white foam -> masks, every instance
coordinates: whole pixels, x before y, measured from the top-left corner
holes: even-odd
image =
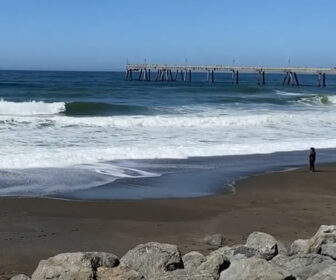
[[[305,94],[298,92],[290,92],[278,90],[276,90],[275,93],[279,95],[290,96],[300,96]]]
[[[293,108],[277,110],[271,108],[255,109],[234,108],[218,106],[214,109],[206,106],[183,114],[148,116],[72,117],[57,114],[65,110],[65,103],[24,102],[18,103],[0,100],[0,168],[55,167],[71,166],[83,164],[93,164],[96,172],[106,175],[117,176],[135,176],[155,176],[151,174],[139,174],[134,170],[121,170],[99,165],[96,163],[118,159],[171,158],[183,158],[195,156],[231,155],[300,150],[312,146],[319,148],[336,148],[336,114],[333,106],[297,106]],[[328,96],[328,101],[334,104],[336,100],[336,96]]]
[[[13,116],[18,115],[23,116],[38,115],[42,115],[57,114],[65,111],[65,103],[63,102],[46,103],[41,101],[19,102],[6,101],[0,98],[0,115],[9,115]]]
[[[336,96],[334,95],[316,95],[314,96],[301,98],[298,102],[299,103],[312,106],[316,105],[320,106],[327,105],[332,105],[336,104]]]
[[[92,128],[97,127],[107,128],[128,129],[141,128],[145,129],[166,128],[207,128],[230,127],[268,126],[286,123],[297,122],[296,118],[301,117],[297,114],[280,112],[275,112],[273,113],[254,113],[242,115],[237,114],[214,116],[199,115],[167,116],[123,116],[101,117],[79,117],[81,118],[61,116],[47,117],[42,118],[38,117],[26,117],[4,116],[0,116],[0,122],[10,125],[52,126],[50,125],[60,128],[70,127],[72,126]]]
[[[115,170],[105,166],[97,166],[96,163],[117,159],[172,158],[184,158],[194,156],[234,155],[242,154],[265,153],[306,149],[312,146],[319,148],[331,148],[336,147],[336,114],[332,108],[311,109],[307,115],[306,110],[298,111],[271,111],[233,110],[229,109],[219,112],[208,111],[201,114],[158,116],[125,116],[81,118],[62,116],[0,116],[0,168],[55,167],[71,166],[83,164],[94,164],[96,171],[106,175],[119,176],[130,174],[134,175],[132,170]],[[149,174],[139,174],[136,176],[148,176]]]

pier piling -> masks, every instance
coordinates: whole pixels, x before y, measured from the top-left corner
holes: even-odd
[[[261,70],[259,70],[258,73],[258,85],[265,85],[266,81],[265,80],[265,71]]]
[[[319,73],[318,76],[318,86],[321,87],[325,87],[326,85],[326,74],[324,73]]]

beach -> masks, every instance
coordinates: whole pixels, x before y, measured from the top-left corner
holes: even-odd
[[[178,245],[183,254],[196,249],[206,255],[212,248],[203,241],[206,234],[222,233],[227,245],[244,243],[249,233],[256,231],[263,231],[269,233],[286,244],[290,244],[293,240],[312,236],[321,224],[335,224],[336,204],[335,186],[336,174],[336,164],[320,165],[316,173],[308,173],[304,167],[293,171],[271,173],[252,177],[237,182],[233,193],[198,198],[180,199],[138,200],[90,201],[76,201],[38,198],[0,198],[0,248],[4,257],[0,265],[1,279],[20,273],[31,274],[36,267],[39,260],[47,258],[62,252],[81,251],[108,251],[120,256],[137,244],[152,241],[166,242]]]

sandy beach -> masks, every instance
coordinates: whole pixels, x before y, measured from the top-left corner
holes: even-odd
[[[79,251],[105,251],[112,252],[120,256],[137,244],[150,241],[156,241],[177,244],[183,253],[196,249],[206,254],[211,248],[203,242],[205,234],[222,233],[228,245],[244,243],[248,234],[254,231],[266,231],[287,244],[298,238],[311,237],[321,224],[335,224],[336,206],[336,165],[326,165],[318,168],[318,172],[310,173],[303,168],[294,171],[273,173],[253,177],[237,182],[235,193],[192,199],[180,199],[96,202],[70,201],[50,199],[6,198],[0,199],[0,246],[1,250],[0,279],[5,279],[19,273],[31,274],[40,260],[62,252]]]

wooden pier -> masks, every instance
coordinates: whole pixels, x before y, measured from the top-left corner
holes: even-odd
[[[224,66],[222,65],[208,66],[170,65],[150,64],[126,64],[126,80],[153,81],[160,81],[173,82],[175,81],[192,82],[192,72],[206,73],[206,81],[210,83],[215,83],[215,73],[232,73],[232,78],[231,80],[232,84],[239,84],[239,78],[241,73],[256,73],[257,79],[259,85],[266,85],[266,73],[271,73],[284,74],[283,85],[299,86],[300,84],[298,76],[300,74],[317,74],[317,85],[320,87],[326,87],[326,75],[336,75],[336,68],[321,68],[299,67],[265,67],[243,66]],[[151,80],[151,73],[155,73],[155,78]]]

